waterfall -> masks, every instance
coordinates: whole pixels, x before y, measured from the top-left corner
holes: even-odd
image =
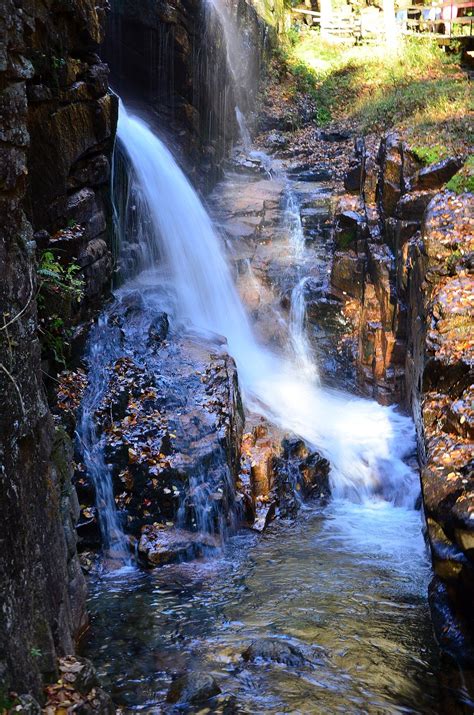
[[[235,111],[236,117],[243,146],[246,152],[250,152],[252,144],[250,133],[244,115],[237,105]]]
[[[138,208],[143,214],[136,217],[150,232],[146,240],[155,243],[162,258],[162,273],[167,276],[175,292],[178,318],[206,334],[215,333],[226,336],[229,352],[236,360],[244,401],[247,406],[283,428],[294,432],[327,457],[331,464],[331,481],[334,496],[359,500],[377,497],[398,504],[413,506],[418,491],[416,474],[402,461],[415,447],[414,429],[410,419],[397,413],[395,409],[337,391],[322,388],[304,374],[296,363],[272,352],[258,343],[232,280],[231,272],[223,253],[223,245],[195,191],[178,166],[170,152],[143,121],[128,114],[122,104],[119,111],[118,136],[130,160],[143,200]]]
[[[207,12],[215,14],[223,31],[225,42],[227,67],[232,80],[232,86],[236,100],[235,113],[240,136],[245,151],[251,151],[251,138],[244,112],[242,108],[248,106],[248,96],[250,89],[251,79],[249,75],[249,69],[248,54],[245,50],[237,23],[232,16],[232,12],[225,0],[207,0]]]

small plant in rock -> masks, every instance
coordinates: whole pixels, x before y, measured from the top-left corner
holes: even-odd
[[[42,287],[55,292],[62,291],[78,301],[83,297],[84,281],[78,274],[81,270],[80,266],[74,262],[69,263],[67,266],[63,266],[57,259],[52,251],[48,250],[42,253],[38,269],[38,274],[41,281],[40,291]]]
[[[39,280],[38,301],[39,323],[43,347],[46,353],[52,356],[57,364],[65,367],[70,335],[71,333],[68,323],[71,317],[71,311],[73,306],[82,300],[84,293],[84,281],[80,274],[81,268],[74,261],[64,266],[60,263],[52,251],[48,250],[42,253],[37,271]]]

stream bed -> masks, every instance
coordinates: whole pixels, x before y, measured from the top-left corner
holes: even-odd
[[[246,531],[231,538],[219,558],[169,566],[150,572],[128,569],[94,579],[91,584],[92,635],[85,653],[93,659],[114,699],[131,712],[175,712],[175,706],[163,705],[172,676],[185,672],[211,672],[223,692],[211,706],[186,706],[184,712],[297,713],[448,713],[440,700],[437,648],[432,635],[427,596],[430,569],[422,535],[420,513],[384,503],[357,505],[338,500],[322,510],[308,506],[295,522],[279,522],[261,537]],[[262,643],[264,638],[293,646],[298,655],[290,665],[262,658],[247,663],[241,656],[253,641]]]

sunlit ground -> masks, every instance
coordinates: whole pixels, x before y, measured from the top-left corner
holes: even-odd
[[[354,46],[324,42],[316,31],[290,32],[290,42],[283,58],[294,86],[292,91],[305,93],[313,98],[317,106],[316,121],[322,124],[336,120],[354,123],[363,133],[378,132],[394,127],[401,130],[419,150],[422,158],[429,163],[448,155],[469,153],[474,128],[472,86],[459,64],[459,57],[453,52],[447,53],[430,40],[409,38],[401,42],[397,52],[390,53],[384,45],[368,45]]]

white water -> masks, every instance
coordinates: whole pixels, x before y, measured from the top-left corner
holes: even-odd
[[[305,241],[303,229],[301,221],[300,210],[297,197],[288,185],[285,192],[285,203],[284,216],[285,226],[289,233],[291,246],[293,250],[296,260],[301,259],[304,253]]]
[[[154,230],[150,240],[159,244],[167,274],[174,288],[180,317],[190,322],[194,329],[220,334],[227,338],[229,351],[236,361],[245,404],[278,425],[299,435],[325,455],[332,465],[331,479],[334,496],[361,500],[376,496],[396,504],[413,505],[418,490],[416,476],[402,460],[413,451],[415,443],[412,422],[392,409],[341,392],[321,388],[302,374],[298,366],[258,344],[233,282],[230,271],[222,251],[222,243],[196,193],[165,146],[140,119],[130,116],[121,105],[118,126],[118,136],[129,157],[149,212],[145,219]]]
[[[309,342],[306,332],[306,311],[305,288],[307,276],[299,281],[293,289],[291,295],[289,329],[289,335],[295,358],[296,365],[301,369],[303,375],[310,381],[319,383],[319,377],[316,364]]]
[[[251,150],[252,142],[249,130],[244,116],[242,112],[238,106],[235,107],[235,112],[240,134],[241,140],[245,151],[250,152]]]

